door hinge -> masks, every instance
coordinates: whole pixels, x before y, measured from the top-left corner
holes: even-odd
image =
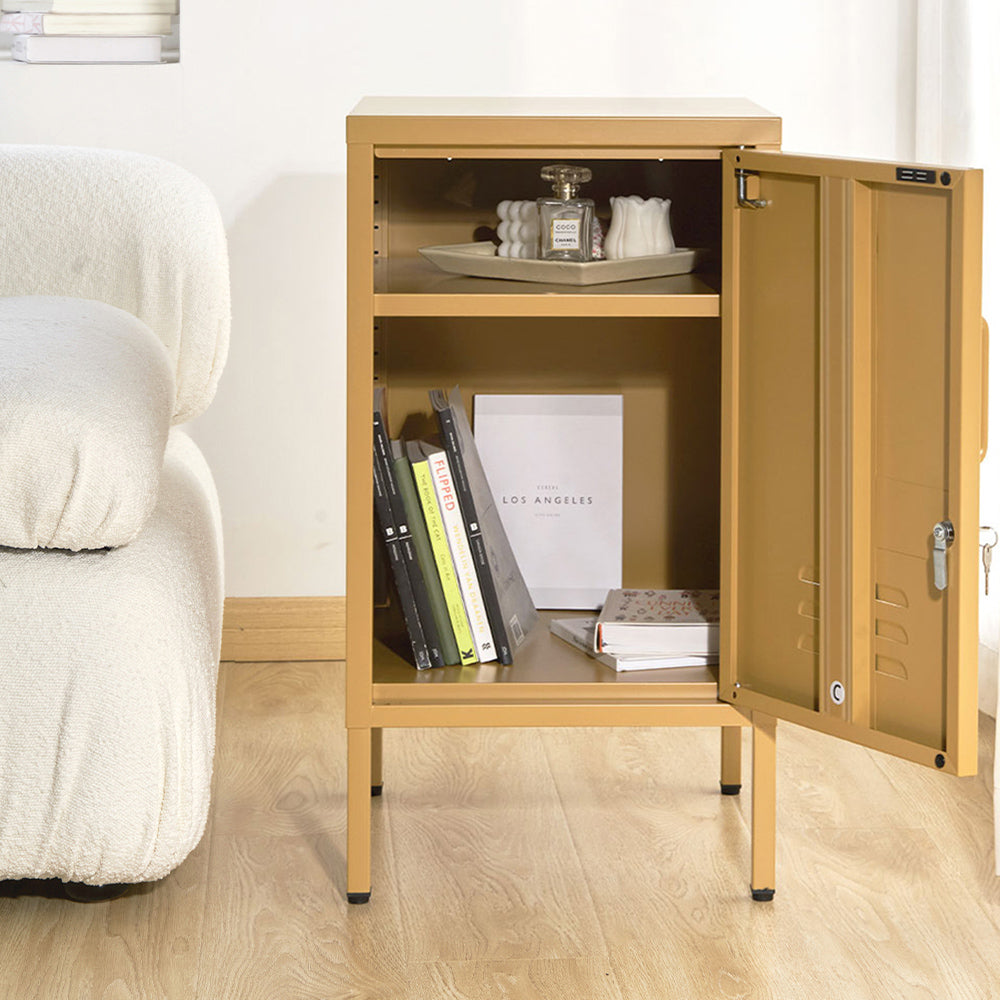
[[[757,176],[756,172],[747,170],[737,167],[735,171],[737,184],[737,206],[743,208],[758,209],[766,207],[769,203],[766,199],[753,199],[748,197],[747,180],[750,176]]]

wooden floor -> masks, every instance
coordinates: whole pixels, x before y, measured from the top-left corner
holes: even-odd
[[[982,716],[980,776],[955,779],[779,724],[778,885],[773,904],[749,900],[749,798],[718,795],[718,737],[712,730],[410,730],[385,733],[385,797],[374,801],[374,893],[366,907],[345,903],[345,748],[342,664],[226,664],[223,668],[214,807],[204,842],[172,877],[110,903],[80,904],[35,894],[0,897],[0,996],[11,999],[298,1000],[302,998],[606,1000],[685,998],[953,1000],[1000,997],[1000,881],[992,873],[992,720]]]

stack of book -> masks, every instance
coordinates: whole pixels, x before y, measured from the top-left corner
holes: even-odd
[[[13,60],[32,63],[157,63],[161,61],[163,36],[171,35],[172,16],[178,13],[178,0],[1,0],[0,31],[13,34],[11,53]]]
[[[441,446],[426,442],[390,440],[387,428],[384,387],[375,387],[373,411],[373,472],[376,521],[385,547],[414,662],[418,669],[481,662],[513,663],[513,653],[537,621],[537,614],[505,533],[483,470],[459,390],[430,392],[430,398],[440,429]]]
[[[550,629],[554,634],[618,671],[704,666],[719,663],[719,592],[715,590],[666,590],[616,589],[610,591],[598,617],[555,619],[550,622]]]

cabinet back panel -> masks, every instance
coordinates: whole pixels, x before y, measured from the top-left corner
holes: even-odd
[[[719,331],[715,320],[583,319],[448,319],[395,318],[379,320],[379,372],[386,386],[391,435],[409,438],[431,437],[437,432],[427,399],[428,389],[460,386],[474,425],[476,393],[622,393],[624,398],[623,583],[630,587],[715,588],[719,586]]]
[[[496,207],[501,200],[532,200],[551,193],[551,186],[540,178],[541,167],[553,160],[472,160],[455,159],[380,160],[376,163],[379,231],[386,234],[385,254],[391,257],[414,257],[419,247],[490,239],[498,224]],[[607,222],[611,215],[610,196],[631,195],[671,198],[671,227],[678,246],[711,248],[717,256],[720,239],[720,165],[718,160],[625,160],[616,161],[570,160],[592,168],[593,180],[581,187],[580,196],[594,199],[597,216]]]

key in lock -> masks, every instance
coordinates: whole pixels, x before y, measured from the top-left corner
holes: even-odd
[[[981,542],[980,547],[982,550],[982,564],[984,572],[984,592],[987,597],[989,594],[989,576],[992,560],[992,552],[994,548],[1000,540],[998,533],[992,526],[980,526],[980,532],[991,532],[993,541]]]

